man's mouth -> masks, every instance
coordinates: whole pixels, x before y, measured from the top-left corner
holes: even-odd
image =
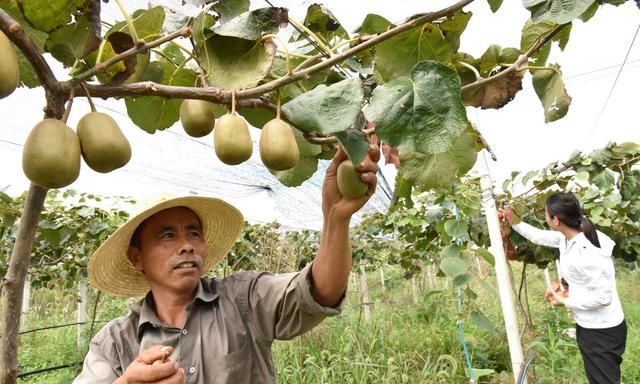
[[[194,268],[198,265],[196,263],[192,262],[181,262],[183,263],[179,263],[174,269],[181,269]]]

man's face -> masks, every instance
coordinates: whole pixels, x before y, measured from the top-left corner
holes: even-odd
[[[162,291],[178,293],[190,293],[195,289],[202,274],[203,255],[207,252],[199,219],[194,212],[185,207],[174,207],[162,211],[152,216],[145,221],[140,235],[140,248],[129,247],[129,257],[135,267],[144,273],[153,291]]]

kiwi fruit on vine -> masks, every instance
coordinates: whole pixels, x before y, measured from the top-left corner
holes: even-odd
[[[253,144],[249,133],[249,129],[247,124],[243,118],[234,113],[227,113],[218,119],[215,124],[214,131],[214,147],[217,157],[224,163],[230,165],[236,165],[248,160],[251,156],[253,149]]]
[[[107,114],[99,112],[89,112],[80,119],[77,126],[77,132],[80,142],[82,156],[86,164],[92,169],[98,172],[105,173],[110,172],[127,164],[131,157],[132,153],[131,147],[129,142],[117,124],[116,121]]]
[[[337,183],[339,192],[345,197],[349,199],[357,198],[364,195],[368,191],[369,185],[360,179],[360,173],[356,171],[355,167],[351,160],[347,159],[340,163],[337,172]]]
[[[182,103],[180,109],[180,120],[184,130],[189,136],[196,137],[202,137],[208,135],[213,130],[215,122],[215,116],[208,102],[203,100],[185,99]]]
[[[7,36],[0,30],[0,99],[10,95],[17,87],[19,83],[19,67],[15,50]]]
[[[259,147],[261,160],[266,167],[272,170],[281,171],[295,167],[299,160],[300,155],[297,143],[291,126],[279,118],[275,118],[266,123],[262,128]]]
[[[80,142],[77,134],[63,122],[55,119],[47,118],[35,125],[28,136],[23,149],[22,167],[25,174],[31,182],[45,188],[62,188],[74,182],[79,177],[81,152]]]

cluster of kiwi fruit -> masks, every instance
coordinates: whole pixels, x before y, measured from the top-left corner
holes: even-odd
[[[193,137],[204,137],[213,131],[215,153],[222,162],[229,165],[237,165],[249,159],[253,151],[253,145],[246,120],[235,112],[235,100],[232,94],[232,107],[230,112],[216,119],[209,103],[203,100],[185,99],[181,105],[180,112],[180,121],[186,133]],[[261,130],[259,147],[260,157],[264,165],[269,169],[275,171],[283,171],[295,167],[299,160],[299,149],[291,126],[280,118],[280,107],[278,102],[276,117],[265,124]],[[368,189],[368,184],[362,181],[351,160],[347,159],[339,165],[337,173],[337,182],[340,193],[347,198],[353,199],[364,195]]]
[[[23,149],[23,171],[30,181],[37,185],[47,188],[61,188],[70,184],[76,180],[80,173],[81,157],[91,169],[101,173],[110,172],[125,165],[131,159],[131,146],[114,119],[104,113],[93,111],[83,116],[79,121],[75,132],[61,120],[47,118],[37,123],[28,136]]]
[[[204,137],[213,131],[215,152],[220,161],[229,165],[236,165],[242,163],[250,158],[253,152],[253,146],[247,123],[244,118],[235,112],[235,100],[232,101],[232,110],[216,120],[209,103],[203,100],[185,99],[182,104],[180,110],[180,120],[184,130],[189,135],[195,137]],[[272,119],[263,126],[261,131],[259,149],[261,160],[266,167],[275,171],[282,171],[295,167],[299,160],[299,149],[291,126],[280,118],[280,111],[278,106],[276,118]]]

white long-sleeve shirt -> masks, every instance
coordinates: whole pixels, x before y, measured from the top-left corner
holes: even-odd
[[[575,320],[581,327],[595,329],[609,328],[620,324],[624,320],[624,315],[617,291],[615,277],[615,271],[611,255],[615,244],[613,240],[601,232],[597,231],[600,248],[595,246],[581,233],[568,240],[560,231],[542,230],[534,227],[526,223],[522,222],[511,227],[531,242],[544,246],[558,248],[560,252],[560,273],[569,285],[569,295],[566,299],[565,306],[571,309]]]

